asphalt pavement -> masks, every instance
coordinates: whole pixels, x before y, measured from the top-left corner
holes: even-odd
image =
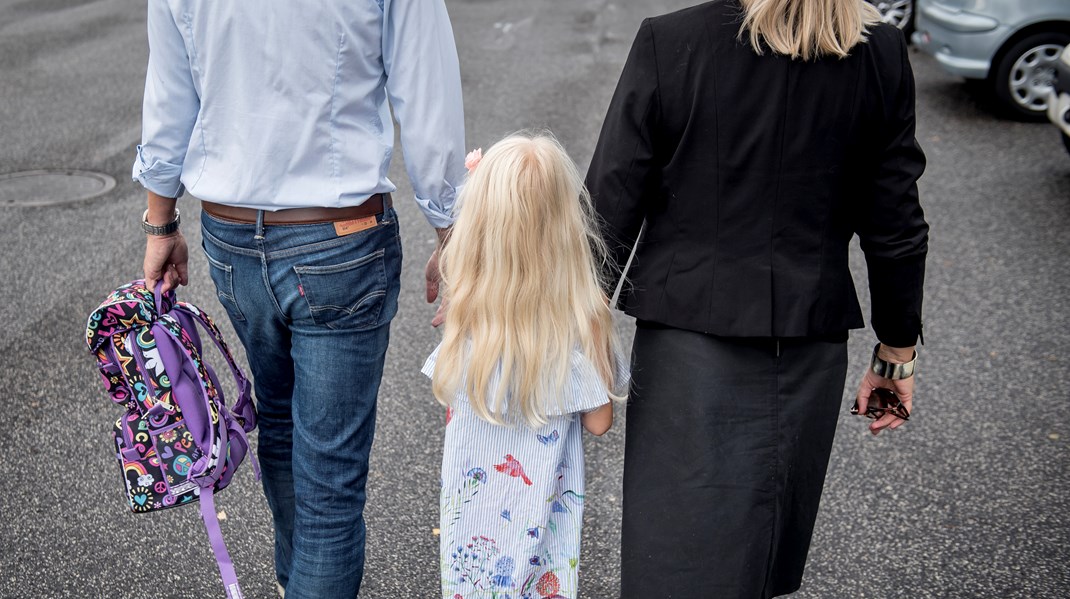
[[[932,229],[916,414],[902,430],[875,438],[843,410],[803,588],[795,598],[1056,598],[1070,596],[1070,455],[1070,236],[1070,161],[1053,126],[1003,121],[928,56],[911,54],[918,85],[919,138],[930,160],[920,191]],[[128,174],[140,133],[140,107],[147,51],[143,0],[0,0],[0,175],[36,169],[76,169],[110,174],[119,185],[98,198],[43,207],[0,205],[0,597],[202,598],[223,596],[215,565],[196,509],[135,516],[125,508],[108,430],[120,411],[108,401],[83,341],[86,316],[116,285],[139,276],[143,241],[138,225],[145,199]],[[458,42],[465,92],[468,147],[486,147],[513,130],[544,126],[557,134],[581,167],[585,169],[626,52],[642,18],[691,4],[680,0],[447,0]],[[383,381],[369,484],[367,566],[362,598],[430,598],[437,593],[438,472],[444,415],[417,369],[437,341],[423,297],[422,270],[435,238],[415,206],[398,151],[392,170],[406,256],[402,295]],[[589,500],[585,519],[581,597],[604,599],[619,594],[619,529],[624,419],[604,438],[587,438]],[[219,500],[224,533],[248,598],[273,597],[271,517],[250,469],[245,466]],[[184,227],[192,250],[191,283],[180,295],[225,320],[207,272],[197,227]],[[853,333],[848,395],[871,351],[872,331]],[[859,290],[866,290],[864,261],[856,247],[851,260]],[[196,202],[187,197],[181,204],[186,223],[196,223]],[[630,338],[632,324],[622,317],[619,330]]]

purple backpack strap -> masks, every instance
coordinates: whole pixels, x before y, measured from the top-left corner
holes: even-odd
[[[215,555],[220,573],[227,595],[227,599],[242,599],[242,594],[233,563],[223,539],[217,513],[214,504],[213,485],[201,486],[200,497],[200,509],[212,549]]]
[[[239,464],[247,454],[250,458],[256,480],[261,480],[260,468],[255,453],[251,451],[246,429],[250,422],[255,423],[255,410],[251,419],[245,419],[245,428],[241,423],[239,417],[232,412],[230,408],[224,405],[220,405],[219,410],[227,415],[224,422],[229,433],[230,443],[229,449],[231,462]],[[228,485],[234,473],[234,469],[225,469],[220,476],[220,486]],[[214,371],[209,364],[204,365],[217,390],[221,387]]]
[[[115,371],[124,382],[124,390],[130,394],[127,404],[129,414],[143,415],[151,410],[156,404],[157,397],[153,388],[141,373],[140,364],[141,360],[134,348],[135,329],[113,334],[111,343],[107,350],[114,357]],[[149,453],[151,446],[137,443],[129,426],[130,422],[126,420],[120,428],[125,446],[121,453],[127,461],[137,461]]]
[[[250,449],[247,433],[252,431],[256,425],[256,413],[252,401],[252,391],[251,384],[234,359],[218,328],[210,318],[193,305],[179,301],[170,316],[176,317],[185,330],[196,330],[195,322],[200,324],[208,333],[219,351],[223,355],[229,366],[238,390],[238,397],[231,408],[220,401],[218,408],[229,413],[233,417],[225,419],[227,426],[232,434],[231,439],[233,445],[231,449],[235,454],[232,459],[235,463],[240,462],[245,455],[249,456],[257,481],[261,478],[259,463],[255,455]],[[220,386],[214,372],[208,364],[204,364],[207,374],[218,390]],[[225,485],[233,474],[232,470],[223,474]]]
[[[229,365],[238,390],[238,396],[230,410],[241,422],[246,432],[250,432],[255,428],[256,416],[252,401],[252,392],[251,383],[237,364],[219,330],[211,318],[194,306],[185,302],[177,302],[175,312],[184,326],[191,324],[184,317],[189,316],[206,330],[218,349]]]
[[[236,451],[248,452],[248,442],[242,429],[236,426],[234,420],[219,412],[218,417],[222,419],[218,428],[219,444],[213,438],[207,461],[199,469],[205,474],[197,480],[200,487],[199,501],[201,513],[215,558],[229,599],[241,599],[242,595],[231,558],[224,542],[214,504],[214,492],[216,484],[225,476],[227,481],[233,473],[233,469],[227,469],[227,456],[232,451],[230,434],[237,430],[241,436],[234,436],[235,464],[240,457]],[[201,391],[200,395],[204,401],[205,415],[210,415],[215,410],[227,410],[222,400],[214,374],[209,374],[205,364],[201,361],[193,341],[181,322],[170,314],[162,314],[155,326],[169,335],[180,348],[183,356],[199,373]],[[191,430],[204,427],[207,423],[193,422],[201,415],[199,411],[180,406]],[[259,480],[259,468],[254,455],[249,451],[256,475]],[[173,351],[160,342],[161,351]]]

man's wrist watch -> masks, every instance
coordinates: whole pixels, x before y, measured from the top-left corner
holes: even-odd
[[[142,229],[145,234],[153,236],[164,236],[172,234],[178,231],[181,220],[180,211],[176,207],[174,220],[169,223],[162,225],[155,225],[151,224],[147,221],[148,213],[148,209],[144,212],[141,224]]]
[[[877,355],[881,344],[877,343],[874,348],[870,367],[873,373],[880,377],[895,380],[907,379],[914,375],[917,358],[917,351],[913,352],[911,361],[901,364],[888,362],[882,359]]]

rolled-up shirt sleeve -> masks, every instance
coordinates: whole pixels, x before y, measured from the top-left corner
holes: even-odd
[[[131,177],[150,191],[166,197],[179,197],[185,192],[181,180],[183,164],[200,107],[200,101],[193,79],[186,46],[177,24],[165,0],[148,0],[148,39],[150,51],[145,86],[142,121],[142,142],[138,147]]]
[[[465,149],[464,117],[459,62],[451,24],[443,0],[384,0],[383,58],[387,79],[386,87],[392,108],[401,128],[401,139],[407,172],[413,186],[417,202],[432,226],[443,229],[452,225],[454,205],[465,175],[464,161]]]

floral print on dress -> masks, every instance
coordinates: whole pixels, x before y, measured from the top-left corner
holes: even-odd
[[[510,426],[494,425],[478,417],[462,392],[447,412],[441,480],[440,526],[441,598],[446,599],[575,599],[578,595],[578,570],[585,489],[581,413],[598,408],[608,402],[608,390],[587,360],[577,351],[570,383],[562,400],[561,414],[548,415],[546,424],[535,430],[521,423]],[[627,368],[622,357],[617,356],[617,382],[627,385]],[[432,377],[438,349],[424,364],[423,373]]]

